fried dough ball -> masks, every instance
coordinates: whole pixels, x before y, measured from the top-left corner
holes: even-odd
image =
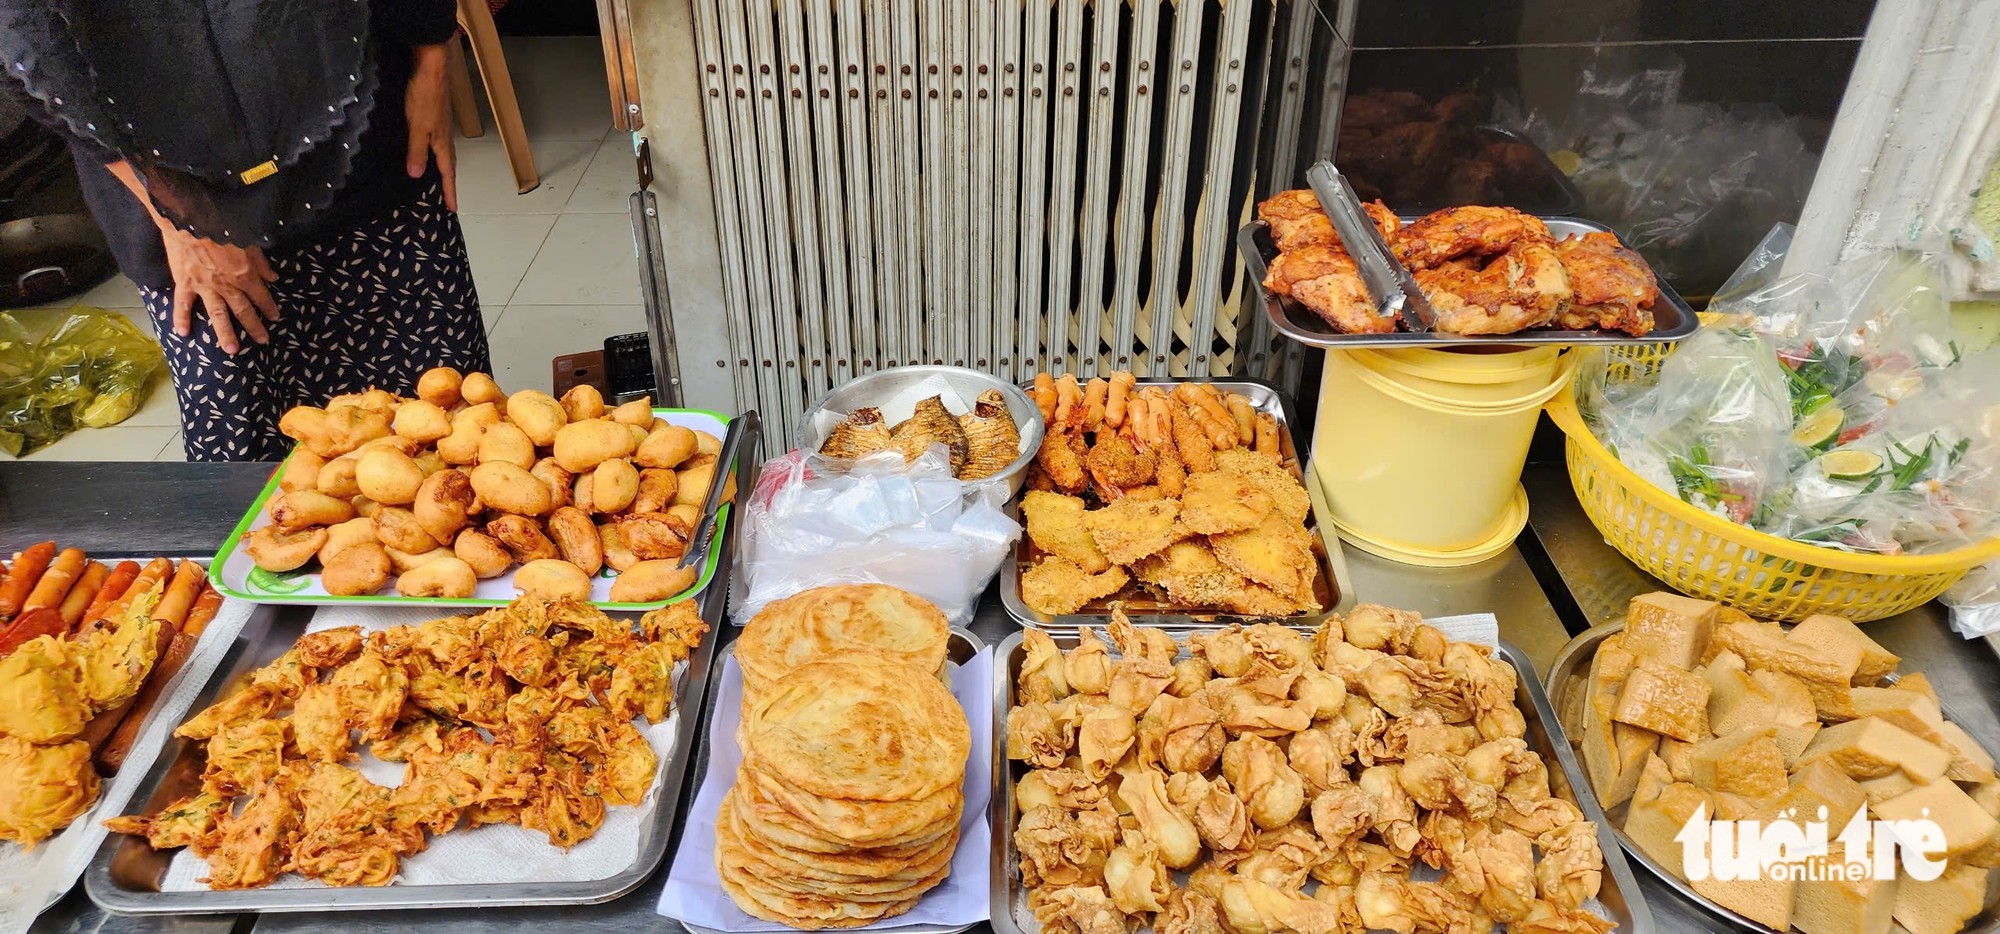
[[[536,445],[545,447],[553,444],[557,433],[566,423],[568,416],[561,403],[549,394],[533,390],[522,390],[507,397],[505,408],[509,420],[520,427]]]
[[[637,563],[622,571],[612,584],[610,597],[613,602],[626,603],[646,603],[667,600],[692,586],[698,577],[697,569],[692,566],[685,569],[679,568],[679,560],[646,560]]]
[[[674,502],[699,507],[705,505],[710,486],[714,481],[717,466],[713,463],[679,471],[679,483]],[[733,489],[725,488],[725,498],[733,493]]]
[[[376,540],[385,546],[410,553],[422,553],[438,547],[438,542],[419,524],[410,510],[393,506],[380,506],[371,518]]]
[[[579,384],[566,391],[560,400],[570,422],[602,418],[607,412],[602,394],[596,387],[586,384]]]
[[[574,480],[574,474],[560,466],[553,457],[542,457],[530,470],[531,474],[542,481],[550,491],[552,508],[558,508],[570,504],[571,490]]]
[[[355,479],[362,495],[385,505],[407,505],[414,500],[425,479],[423,471],[410,456],[393,448],[382,447],[369,450],[361,456],[356,467]]]
[[[504,545],[516,561],[523,564],[536,560],[556,558],[560,553],[533,519],[516,515],[500,516],[487,524],[485,531]]]
[[[626,546],[616,522],[607,522],[598,526],[599,533],[606,565],[621,573],[640,563],[641,559]]]
[[[457,532],[467,524],[474,498],[473,489],[466,472],[448,467],[426,477],[418,490],[410,507],[416,522],[437,542],[451,542]]]
[[[485,373],[472,373],[463,377],[460,388],[463,401],[469,405],[478,405],[491,402],[496,405],[504,404],[507,397],[490,375]]]
[[[697,454],[719,457],[722,446],[721,439],[712,433],[698,430],[694,432],[697,444]]]
[[[280,477],[280,489],[287,492],[298,490],[317,490],[317,476],[327,461],[304,446],[300,445],[295,447],[283,466]]]
[[[645,514],[664,511],[673,503],[679,484],[677,475],[673,470],[650,468],[639,471],[639,488],[630,509],[635,514]]]
[[[278,426],[281,433],[300,443],[306,443],[315,436],[324,437],[326,422],[326,412],[321,408],[310,406],[294,406],[282,415]]]
[[[461,388],[464,380],[460,372],[453,368],[441,366],[432,368],[421,375],[416,385],[416,392],[420,400],[443,409],[448,410],[458,405],[462,398]]]
[[[430,563],[398,577],[397,590],[402,596],[455,599],[462,599],[472,596],[477,586],[478,577],[467,563],[455,557],[447,557]]]
[[[328,538],[324,545],[318,550],[317,557],[323,564],[342,550],[354,544],[376,542],[373,524],[369,517],[357,517],[327,528]]]
[[[459,533],[453,547],[454,555],[473,569],[479,579],[488,579],[504,574],[513,563],[513,557],[497,538],[475,529],[467,529]]]
[[[570,598],[580,601],[588,601],[591,595],[590,578],[580,569],[565,561],[553,559],[541,559],[528,562],[514,574],[514,585],[520,593],[546,599]]]
[[[455,551],[443,545],[426,552],[418,553],[411,553],[392,548],[385,549],[395,573],[402,574],[423,566],[441,558],[455,556]]]
[[[351,457],[338,457],[325,462],[315,478],[315,490],[320,493],[343,499],[350,499],[361,494],[356,477],[358,459]]]
[[[477,459],[479,464],[509,463],[526,470],[536,462],[535,443],[520,426],[503,422],[489,426],[485,430],[480,440]]]
[[[349,501],[359,517],[372,519],[380,509],[380,505],[364,496],[357,494]]]
[[[392,429],[396,435],[423,444],[431,443],[449,435],[452,429],[450,418],[445,408],[422,399],[406,403],[399,407],[392,422]]]
[[[389,420],[384,413],[371,408],[350,405],[328,410],[325,423],[324,447],[307,442],[321,456],[334,456],[356,450],[367,442],[391,435]]]
[[[507,462],[482,463],[471,470],[469,476],[472,487],[478,498],[487,508],[518,515],[537,516],[545,514],[553,507],[552,496],[547,486],[523,467]]]
[[[449,466],[434,449],[427,449],[413,455],[413,459],[426,478],[435,473]]]
[[[665,559],[677,559],[686,553],[691,528],[674,517],[660,513],[625,517],[618,524],[621,538],[625,546],[642,560]]]
[[[634,459],[641,467],[662,468],[676,468],[697,452],[697,439],[693,430],[680,426],[669,425],[652,430],[638,447]]]
[[[624,424],[650,428],[653,420],[652,401],[650,395],[618,406],[612,411],[611,416],[613,420]]]
[[[582,570],[588,576],[595,576],[603,567],[603,552],[600,534],[588,515],[575,507],[562,507],[555,510],[547,520],[548,534],[563,559]]]
[[[291,532],[283,532],[275,526],[266,526],[253,532],[243,540],[245,551],[257,566],[267,571],[282,572],[295,570],[314,558],[321,547],[326,544],[328,533],[326,529],[317,527]]]
[[[355,543],[337,553],[323,564],[321,575],[322,587],[330,594],[338,596],[354,596],[374,593],[387,583],[392,571],[392,564],[389,554],[378,544],[371,541]]]
[[[282,494],[270,501],[267,510],[274,524],[282,531],[291,532],[313,526],[326,526],[344,522],[354,517],[354,509],[348,501],[313,490],[298,490]]]
[[[553,445],[553,455],[560,466],[573,473],[588,471],[609,459],[629,457],[633,452],[634,444],[629,426],[599,419],[567,423],[557,432]]]
[[[623,511],[632,504],[638,492],[639,478],[637,470],[626,460],[615,459],[600,463],[592,473],[591,494],[592,510],[602,513],[615,513]]]
[[[452,433],[436,442],[438,453],[448,463],[459,465],[477,463],[479,448],[487,428],[499,422],[501,417],[497,406],[489,402],[464,408],[453,414],[451,419]]]
[[[571,495],[570,504],[588,513],[599,513],[594,504],[593,487],[594,472],[581,474],[575,477]]]
[[[688,528],[693,529],[698,526],[702,517],[700,507],[692,504],[678,503],[667,508],[664,513],[682,521]]]

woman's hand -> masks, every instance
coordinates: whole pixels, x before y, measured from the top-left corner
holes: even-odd
[[[453,145],[453,128],[446,68],[447,57],[445,44],[415,47],[416,62],[405,99],[406,114],[409,131],[406,169],[410,178],[421,178],[434,153],[440,171],[447,209],[457,211],[455,183],[455,155]]]
[[[173,327],[175,334],[186,338],[192,334],[192,308],[198,296],[223,351],[233,355],[241,350],[235,324],[257,345],[269,342],[263,320],[278,321],[280,311],[265,285],[278,279],[258,247],[238,247],[200,238],[167,224],[160,225],[168,264],[174,283]]]

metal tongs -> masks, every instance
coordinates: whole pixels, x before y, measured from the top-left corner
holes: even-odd
[[[1399,318],[1408,331],[1428,332],[1434,329],[1435,315],[1430,304],[1408,269],[1395,259],[1380,231],[1362,207],[1362,203],[1342,173],[1329,161],[1320,161],[1306,171],[1307,181],[1358,268],[1360,277],[1375,302],[1381,318]]]
[[[752,410],[741,413],[731,420],[716,461],[716,470],[704,503],[700,523],[690,538],[690,543],[678,567],[687,568],[707,554],[711,547],[717,520],[717,515],[724,491],[737,473],[737,456],[746,435],[756,436],[761,431],[758,413]]]

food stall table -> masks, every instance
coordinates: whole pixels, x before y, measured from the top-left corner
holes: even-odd
[[[1661,588],[1605,544],[1578,506],[1561,462],[1531,464],[1524,479],[1532,505],[1529,538],[1500,556],[1470,567],[1440,570],[1404,566],[1346,548],[1349,579],[1358,598],[1438,615],[1488,611],[1499,615],[1502,635],[1523,649],[1544,673],[1574,629],[1618,618],[1631,595]],[[13,463],[0,466],[0,549],[14,550],[57,531],[94,554],[206,555],[224,539],[269,476],[269,464],[61,464]],[[664,867],[633,893],[605,904],[559,908],[274,914],[255,916],[132,917],[109,914],[93,905],[79,886],[36,922],[34,933],[221,934],[251,926],[258,932],[386,932],[420,926],[430,934],[510,931],[555,926],[571,931],[679,930],[680,925],[654,913],[666,873]],[[1869,625],[1869,633],[1930,677],[1968,730],[1989,744],[2000,745],[2000,703],[1989,686],[2000,682],[2000,661],[1986,646],[1969,644],[1948,630],[1940,607],[1934,605]],[[1661,932],[1712,931],[1717,922],[1655,880],[1641,874],[1641,883]],[[995,644],[1017,627],[990,592],[971,628],[983,639]],[[688,782],[682,793],[691,796],[699,782]]]

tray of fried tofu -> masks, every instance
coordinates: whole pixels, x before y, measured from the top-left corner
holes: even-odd
[[[1622,846],[1647,869],[1697,903],[1739,925],[1776,931],[1939,934],[2000,928],[2000,893],[1989,882],[2000,861],[2000,784],[1991,754],[1958,725],[1921,672],[1897,672],[1900,660],[1846,619],[1821,614],[1786,627],[1714,603],[1663,592],[1633,597],[1625,621],[1593,627],[1566,645],[1550,670],[1548,692]],[[1721,851],[1684,831],[1696,818],[1735,825],[1703,825],[1711,842],[1727,827],[1738,840],[1750,820],[1765,828],[1791,824],[1810,838],[1822,826],[1829,844],[1822,850],[1765,861],[1737,879],[1718,879]],[[1849,859],[1873,853],[1859,835],[1870,822],[1934,821],[1942,839],[1919,842],[1944,871],[1926,881],[1907,871],[1908,852],[1851,863]]]

